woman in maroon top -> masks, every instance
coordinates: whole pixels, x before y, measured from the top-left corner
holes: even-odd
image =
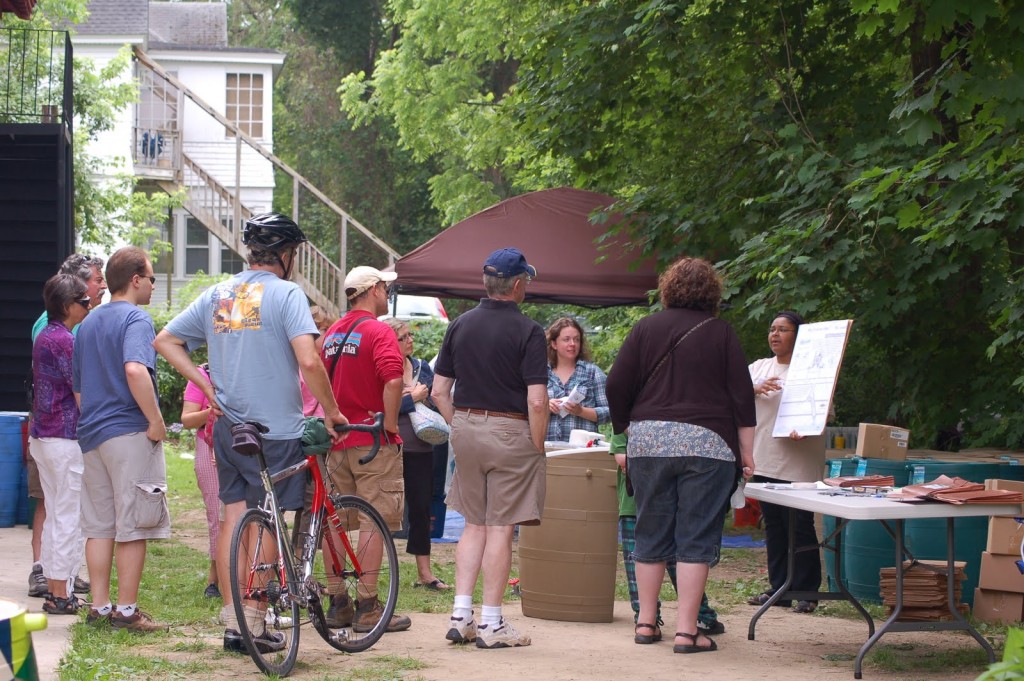
[[[44,284],[43,296],[49,322],[37,337],[33,347],[33,384],[34,392],[30,447],[39,472],[46,512],[46,520],[43,528],[40,558],[49,589],[43,608],[49,615],[75,614],[80,606],[71,586],[81,562],[83,548],[80,521],[80,496],[84,466],[77,438],[79,410],[72,388],[72,354],[75,340],[70,330],[85,318],[91,303],[85,282],[73,275],[57,274]]]
[[[723,284],[709,262],[683,257],[659,277],[659,292],[664,309],[636,323],[619,352],[608,379],[607,390],[614,433],[628,432],[627,470],[634,489],[637,508],[634,552],[640,607],[634,642],[645,644],[661,640],[662,634],[657,625],[657,600],[667,561],[675,559],[679,599],[674,651],[682,654],[716,650],[715,642],[697,631],[697,614],[710,567],[718,563],[725,508],[740,471],[747,478],[753,473],[752,441],[756,421],[752,386],[744,353],[730,324],[716,318]]]

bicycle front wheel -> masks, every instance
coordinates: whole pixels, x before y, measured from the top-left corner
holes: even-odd
[[[231,590],[241,638],[254,662],[267,675],[287,676],[295,665],[299,641],[299,609],[279,566],[275,523],[261,509],[250,509],[243,514],[233,533],[230,558]]]
[[[354,496],[331,495],[336,514],[326,516],[317,539],[318,555],[314,563],[314,579],[326,588],[327,594],[323,601],[310,601],[309,612],[314,626],[328,644],[341,651],[352,653],[364,651],[376,643],[385,632],[394,613],[397,598],[399,574],[397,553],[391,533],[378,511],[364,499]]]

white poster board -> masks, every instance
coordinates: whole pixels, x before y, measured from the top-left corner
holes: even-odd
[[[821,435],[825,429],[837,380],[853,319],[800,324],[790,365],[783,387],[779,412],[772,432],[773,437],[787,437],[794,431],[803,436]]]

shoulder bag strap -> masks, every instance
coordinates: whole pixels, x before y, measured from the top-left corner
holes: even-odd
[[[682,342],[694,332],[715,318],[713,317],[708,317],[694,326],[676,341],[673,345],[662,357],[645,379],[641,388],[637,393],[637,397],[641,394],[649,382],[660,369],[670,356]]]
[[[362,317],[354,322],[348,330],[340,343],[329,373],[330,374],[329,378],[332,385],[336,367],[340,361],[342,352],[349,337],[356,327],[363,322],[371,318],[372,317]]]

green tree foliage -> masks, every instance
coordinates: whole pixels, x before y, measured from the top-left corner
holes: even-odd
[[[275,84],[275,152],[374,233],[403,253],[420,245],[441,229],[437,215],[431,206],[427,186],[431,166],[413,161],[411,154],[399,147],[394,129],[385,119],[357,130],[340,111],[336,91],[341,74],[369,67],[381,46],[390,44],[390,33],[380,16],[382,3],[365,0],[344,3],[331,0],[244,0],[232,3],[230,14],[232,44],[277,48],[288,55]],[[300,197],[300,224],[314,242],[337,263],[339,248],[339,226],[335,214]],[[350,229],[348,268],[357,264],[387,265],[380,251]],[[279,210],[290,210],[292,199],[291,179],[281,176],[274,203]]]
[[[157,381],[162,415],[166,424],[180,423],[184,391],[187,385],[187,380],[162,357],[158,355],[157,366]],[[216,276],[200,273],[188,281],[178,293],[173,304],[169,307],[149,310],[153,318],[155,328],[158,333],[175,317],[186,308],[205,290],[216,283],[230,278],[227,274]],[[197,365],[206,361],[207,350],[205,345],[192,353],[192,359]]]
[[[171,208],[181,204],[181,196],[151,195],[135,190],[135,178],[129,174],[115,174],[110,164],[94,154],[92,148],[99,134],[112,128],[119,114],[135,100],[137,93],[135,83],[123,77],[131,68],[130,51],[126,48],[101,69],[89,59],[76,57],[72,68],[73,102],[74,223],[78,245],[82,250],[106,253],[122,242],[151,246],[157,255],[169,246],[155,240],[159,232],[154,225],[162,222]],[[33,102],[40,94],[29,88],[27,96],[24,87],[33,80],[11,82],[11,70],[37,68],[36,83],[44,83],[58,100],[63,88],[64,55],[62,39],[52,45],[39,31],[50,31],[54,25],[74,26],[87,17],[86,0],[40,0],[31,19],[26,21],[9,16],[4,25],[15,30],[10,33],[11,42],[0,49],[3,62],[9,65],[2,89],[9,107],[12,96],[26,96]],[[14,122],[38,122],[38,119],[17,118]],[[28,33],[17,29],[32,29]]]
[[[387,15],[399,37],[370,70],[343,78],[342,105],[355,122],[391,121],[403,145],[438,168],[430,184],[434,204],[447,220],[457,219],[512,193],[565,183],[619,196],[618,208],[634,216],[630,236],[665,262],[687,252],[721,262],[728,277],[731,319],[739,324],[751,356],[765,354],[764,327],[778,308],[795,307],[811,318],[856,318],[836,403],[849,420],[888,419],[911,427],[916,446],[932,446],[939,431],[962,429],[965,444],[1024,446],[1024,419],[1018,406],[1024,382],[1024,296],[1021,285],[1022,65],[1024,16],[1018,2],[991,0],[782,0],[760,3],[719,0],[596,0],[584,4],[567,0],[466,0],[394,0]]]

